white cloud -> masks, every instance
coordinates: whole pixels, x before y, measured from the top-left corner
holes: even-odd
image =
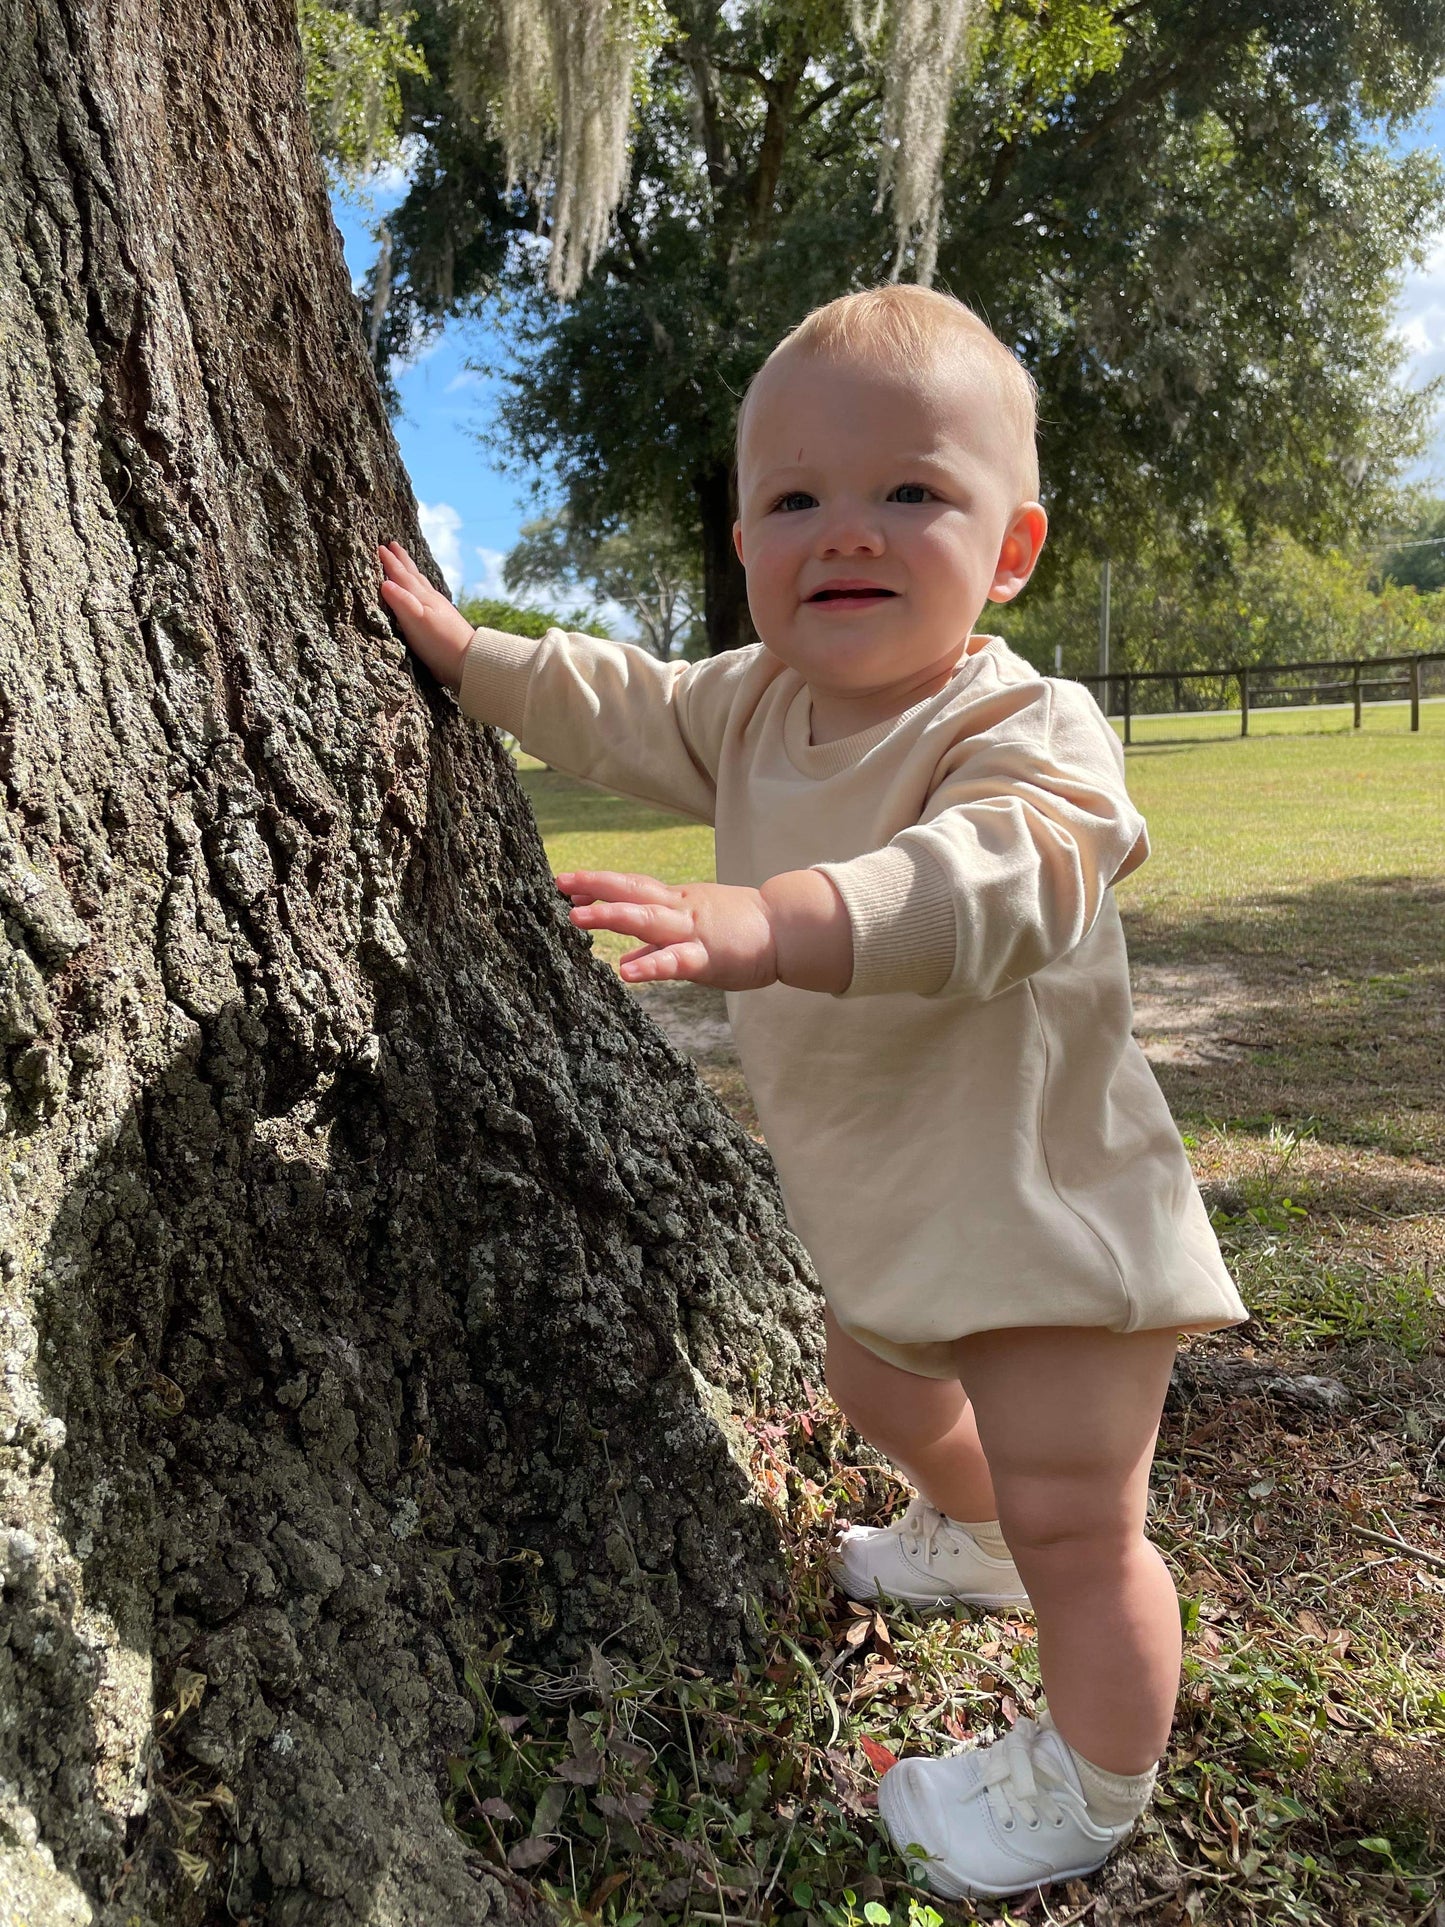
[[[463,587],[463,579],[460,537],[462,518],[456,509],[447,503],[430,504],[418,502],[418,515],[422,532],[454,599]]]
[[[1416,316],[1396,326],[1394,331],[1412,357],[1420,357],[1429,353],[1434,345],[1427,327],[1422,317]]]
[[[1407,274],[1397,306],[1394,329],[1410,356],[1405,372],[1410,385],[1417,387],[1445,371],[1445,235],[1438,239],[1422,266]],[[1426,480],[1437,484],[1445,464],[1445,425],[1437,421],[1436,430],[1422,460],[1406,479]]]
[[[482,598],[511,599],[511,595],[502,578],[502,567],[505,560],[505,552],[477,545],[473,552],[483,565],[483,575],[470,585],[474,593]]]
[[[478,369],[472,368],[465,368],[450,380],[442,392],[447,395],[457,392],[481,388],[484,384],[484,378]]]
[[[1439,306],[1445,298],[1445,236],[1439,236],[1421,266],[1409,270],[1406,274],[1400,303],[1401,311],[1407,314],[1422,306]]]

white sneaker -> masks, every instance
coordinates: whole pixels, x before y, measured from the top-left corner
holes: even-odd
[[[850,1527],[841,1535],[829,1567],[838,1585],[847,1596],[869,1602],[884,1594],[917,1607],[939,1607],[961,1602],[986,1607],[1028,1605],[1028,1596],[1013,1560],[989,1555],[957,1524],[920,1496],[916,1496],[900,1520],[886,1528]]]
[[[936,1758],[906,1758],[887,1771],[879,1782],[878,1807],[894,1845],[934,1892],[948,1898],[1019,1893],[1042,1884],[1094,1872],[1133,1830],[1134,1821],[1110,1828],[1092,1820],[1067,1746],[1044,1712],[1039,1723],[1022,1716],[1001,1740]]]

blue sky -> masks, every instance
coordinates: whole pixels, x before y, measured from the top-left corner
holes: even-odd
[[[393,369],[404,412],[392,423],[418,501],[423,531],[455,597],[466,591],[507,596],[499,574],[503,556],[515,542],[522,522],[538,511],[526,501],[530,476],[504,474],[476,437],[492,423],[498,384],[467,368],[468,360],[505,359],[490,330],[475,322],[454,322],[410,365]],[[358,287],[377,253],[376,222],[405,196],[406,184],[399,171],[381,176],[369,193],[370,210],[336,194],[331,205],[354,287]]]
[[[493,424],[500,385],[467,367],[468,360],[506,361],[505,352],[488,327],[479,322],[454,322],[414,363],[395,372],[405,414],[393,424],[419,504],[423,531],[453,593],[508,594],[501,582],[501,563],[524,521],[539,511],[529,495],[542,478],[531,472],[503,472],[477,437]],[[1410,379],[1417,384],[1445,371],[1445,237],[1438,236],[1423,267],[1408,276],[1397,306],[1396,326],[1410,354]],[[375,222],[405,195],[405,179],[395,170],[373,184],[370,209],[334,196],[333,208],[354,285],[358,285],[376,253]],[[1445,98],[1442,94],[1431,111],[1408,130],[1406,143],[1440,150],[1445,144]],[[1445,483],[1445,413],[1442,409],[1432,447],[1416,478]],[[623,613],[614,609],[614,634],[627,635],[631,627]]]

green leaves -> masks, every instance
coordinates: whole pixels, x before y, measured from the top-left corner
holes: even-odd
[[[1116,20],[1114,7],[1089,0],[1025,0],[1021,6],[1006,0],[990,0],[991,10],[999,16],[995,57],[1012,69],[1011,102],[997,118],[996,133],[1008,139],[1026,128],[1031,133],[1043,133],[1070,93],[1077,93],[1096,75],[1112,73],[1123,63],[1129,46],[1127,31]]]
[[[426,58],[407,40],[417,16],[382,14],[376,28],[368,27],[350,13],[319,4],[319,0],[298,0],[298,19],[304,58],[307,107],[317,147],[335,179],[354,185],[358,177],[377,165],[396,159],[401,115],[401,76],[428,78]]]
[[[1407,391],[1390,322],[1397,278],[1445,213],[1439,162],[1380,143],[1368,113],[1414,113],[1445,64],[1445,13],[1343,0],[1211,13],[1158,3],[1121,9],[1086,0],[992,0],[947,118],[937,282],[980,307],[1041,383],[1045,490],[1056,532],[1024,611],[1106,539],[1121,562],[1164,540],[1196,560],[1277,527],[1314,544],[1368,524],[1424,433],[1434,400]],[[814,305],[889,276],[895,245],[889,213],[876,207],[884,88],[837,4],[780,0],[737,7],[657,5],[647,31],[646,83],[634,93],[631,177],[597,264],[565,304],[548,291],[546,253],[531,237],[547,206],[527,189],[505,194],[496,128],[468,78],[479,57],[451,12],[428,0],[418,16],[434,79],[417,90],[415,129],[425,151],[411,195],[394,218],[394,283],[378,354],[407,353],[439,316],[484,306],[502,319],[512,356],[492,445],[505,460],[553,477],[576,534],[598,542],[653,515],[670,523],[706,582],[712,645],[740,639],[727,481],[738,395],[767,352]]]
[[[1373,549],[1354,545],[1312,550],[1280,530],[1246,529],[1220,503],[1211,536],[1181,540],[1159,522],[1126,538],[1131,551],[1127,565],[1111,571],[1111,659],[1115,667],[1148,670],[1392,655],[1445,648],[1445,599],[1379,580]],[[1051,671],[1055,639],[1065,641],[1065,672],[1084,673],[1096,664],[1099,590],[1099,564],[1090,554],[1051,557],[1046,547],[1038,578],[1024,598],[989,620],[1028,658]],[[1135,686],[1135,711],[1176,708],[1176,693],[1168,683]],[[1237,691],[1222,687],[1215,696],[1201,684],[1180,692],[1184,701],[1237,700]]]

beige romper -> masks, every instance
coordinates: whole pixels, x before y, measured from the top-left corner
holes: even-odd
[[[998,638],[975,637],[947,687],[895,718],[833,744],[811,744],[809,692],[803,678],[760,645],[688,665],[554,628],[537,643],[480,628],[468,649],[460,695],[466,713],[504,728],[556,769],[715,825],[718,881],[755,887],[783,871],[816,866],[835,882],[851,917],[855,963],[850,987],[838,997],[779,985],[726,998],[741,1060],[793,1222],[839,1324],[878,1356],[919,1374],[950,1377],[949,1341],[984,1328],[1063,1325],[1211,1331],[1248,1318],[1223,1262],[1167,1106],[1133,1034],[1124,939],[1111,885],[1148,855],[1143,821],[1128,799],[1120,743],[1081,685],[1042,677]]]

